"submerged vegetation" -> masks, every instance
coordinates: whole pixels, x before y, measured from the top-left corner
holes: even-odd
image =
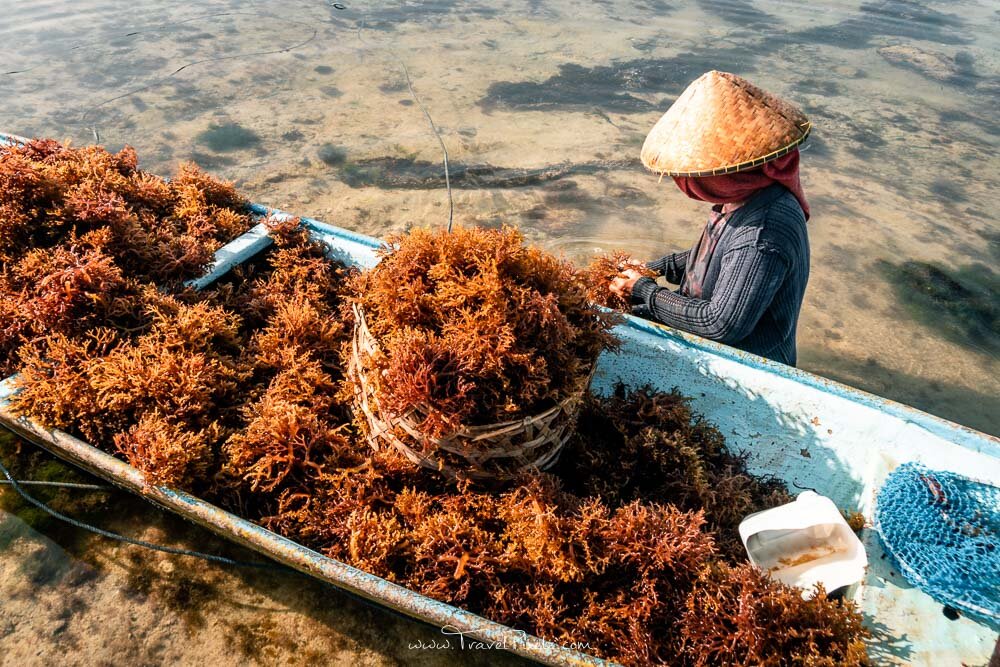
[[[497,81],[492,83],[478,103],[483,110],[544,111],[552,110],[586,112],[598,111],[621,114],[647,113],[667,108],[672,100],[668,98],[652,99],[656,96],[679,94],[700,73],[715,68],[742,74],[751,68],[755,56],[752,50],[717,44],[711,50],[701,53],[684,52],[667,58],[642,58],[588,67],[573,63],[561,64],[557,73],[542,81]]]
[[[942,333],[946,337],[960,344],[980,346],[991,352],[1000,351],[1000,307],[996,296],[1000,290],[1000,277],[985,265],[973,265],[954,272],[949,272],[935,265],[916,261],[909,261],[897,264],[882,261],[878,265],[884,276],[890,280],[901,302],[905,304],[913,315]]]
[[[869,47],[880,38],[906,39],[953,45],[967,44],[973,41],[966,19],[958,14],[943,12],[928,4],[910,0],[872,0],[861,3],[856,13],[852,13],[837,24],[816,26],[790,33],[778,40],[778,44],[789,43],[808,43],[833,45],[840,48],[859,49]]]
[[[552,471],[530,470],[488,486],[453,480],[416,466],[391,449],[374,452],[362,439],[346,402],[345,353],[353,324],[348,298],[359,301],[391,356],[385,367],[403,404],[416,398],[433,402],[437,427],[524,413],[551,399],[585,374],[600,350],[611,342],[608,317],[589,305],[581,275],[560,261],[526,245],[516,231],[458,230],[450,236],[421,231],[396,240],[379,269],[351,278],[294,220],[268,221],[274,247],[209,290],[164,292],[139,279],[140,266],[123,264],[102,280],[137,284],[111,315],[91,310],[86,326],[39,332],[38,341],[22,350],[16,410],[82,437],[142,470],[148,482],[183,487],[309,547],[409,588],[552,641],[586,645],[588,652],[628,664],[729,664],[776,660],[782,664],[854,665],[865,661],[861,617],[851,602],[830,600],[821,592],[812,600],[746,566],[735,526],[743,515],[790,500],[781,482],[749,474],[744,456],[727,451],[720,431],[693,414],[683,396],[643,389],[586,398],[575,434]],[[0,251],[24,254],[6,241]]]
[[[447,182],[440,163],[416,159],[411,156],[392,156],[368,158],[349,162],[343,149],[326,144],[319,151],[319,159],[329,166],[339,167],[341,181],[353,188],[374,186],[386,189],[444,189],[448,184],[455,189],[501,189],[526,187],[546,184],[573,176],[598,174],[616,170],[631,169],[639,164],[637,160],[630,159],[608,160],[595,160],[577,163],[562,163],[530,168],[503,167],[486,164],[450,163],[449,178]]]
[[[259,136],[254,132],[234,122],[230,122],[219,125],[212,124],[194,138],[214,152],[228,152],[247,149],[257,146],[261,141]]]

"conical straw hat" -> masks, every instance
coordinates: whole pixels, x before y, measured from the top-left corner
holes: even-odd
[[[764,91],[738,76],[726,72],[710,71],[692,82],[655,125],[645,140],[641,154],[642,163],[651,171],[670,176],[705,176],[725,174],[754,168],[791,151],[808,136],[811,124],[799,109]]]

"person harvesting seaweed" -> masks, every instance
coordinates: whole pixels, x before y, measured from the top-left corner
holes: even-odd
[[[691,198],[714,204],[707,225],[691,250],[669,254],[644,266],[629,267],[610,281],[609,290],[627,302],[635,314],[790,365],[796,365],[796,328],[809,273],[810,252],[806,225],[810,211],[799,179],[799,144],[806,139],[812,126],[800,110],[731,73],[710,71],[693,82],[658,121],[644,143],[640,159],[649,170],[672,177],[679,189]],[[677,292],[659,285],[654,278],[643,274],[643,267],[679,286]]]

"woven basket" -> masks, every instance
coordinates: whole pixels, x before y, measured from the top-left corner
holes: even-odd
[[[479,426],[467,426],[441,437],[433,437],[421,432],[419,427],[428,413],[426,406],[417,406],[402,414],[390,414],[380,409],[376,395],[376,387],[369,377],[371,359],[377,353],[378,345],[368,328],[363,311],[354,305],[355,324],[348,373],[353,384],[355,409],[364,416],[368,426],[366,436],[368,442],[377,452],[384,446],[392,446],[415,464],[441,472],[453,478],[502,479],[527,469],[545,469],[557,461],[562,448],[572,434],[582,401],[593,374],[593,369],[565,399],[542,413],[516,420]]]

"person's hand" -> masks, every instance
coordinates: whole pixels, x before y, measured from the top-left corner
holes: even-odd
[[[635,283],[643,276],[637,269],[627,268],[618,276],[611,280],[609,287],[610,291],[623,299],[629,299]]]

